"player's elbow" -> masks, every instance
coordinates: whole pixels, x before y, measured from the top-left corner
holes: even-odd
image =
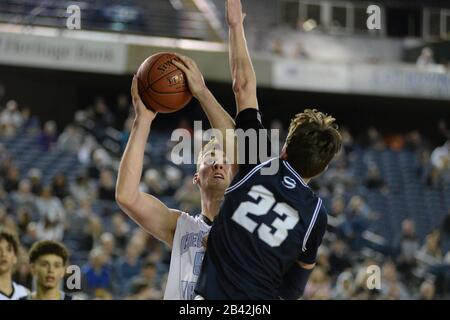
[[[257,91],[256,90],[257,85],[256,80],[251,77],[247,78],[249,79],[235,79],[233,82],[233,91],[236,96],[243,96],[253,94]]]
[[[129,193],[118,187],[116,187],[115,195],[115,199],[117,203],[121,207],[130,208],[133,202],[134,202],[133,195]]]

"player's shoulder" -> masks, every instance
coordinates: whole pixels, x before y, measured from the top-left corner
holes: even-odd
[[[180,215],[177,222],[177,229],[181,230],[192,229],[198,229],[202,230],[211,228],[212,223],[208,218],[201,214],[192,215],[186,212],[180,212]]]

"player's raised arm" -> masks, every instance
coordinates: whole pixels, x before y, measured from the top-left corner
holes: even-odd
[[[150,195],[139,191],[139,185],[142,173],[145,146],[150,132],[150,128],[156,114],[148,110],[144,105],[139,96],[137,86],[137,79],[135,75],[131,89],[132,99],[136,116],[125,151],[120,163],[119,171],[116,188],[116,201],[129,217],[138,223],[142,228],[170,246],[172,246],[174,233],[179,215],[179,211],[170,209],[156,198]]]
[[[233,90],[235,94],[237,107],[237,113],[245,109],[252,108],[258,109],[257,92],[257,84],[256,77],[248,49],[243,25],[244,17],[242,10],[241,0],[227,0],[226,8],[227,12],[227,20],[229,28],[229,59],[233,83]]]
[[[194,60],[188,57],[180,55],[176,55],[183,63],[174,60],[173,63],[185,73],[190,90],[194,97],[198,100],[208,119],[212,127],[220,131],[224,139],[232,139],[229,134],[234,132],[235,127],[235,123],[231,116],[223,108],[212,93],[207,87],[201,72]],[[221,145],[226,155],[227,153],[227,140],[224,140],[225,145]],[[237,165],[233,165],[232,169],[235,174],[237,170]],[[231,159],[233,164],[237,163],[236,159]],[[234,158],[236,157],[236,152],[233,152]],[[227,129],[228,130],[228,138],[227,135]]]

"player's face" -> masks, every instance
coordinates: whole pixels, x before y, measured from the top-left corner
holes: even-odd
[[[202,162],[197,173],[198,177],[198,181],[200,188],[212,188],[225,191],[225,190],[229,185],[231,181],[231,167],[228,163],[224,153],[220,150],[214,150],[206,153],[202,158]]]
[[[65,272],[65,266],[62,258],[56,255],[52,254],[47,254],[39,257],[32,267],[33,273],[37,281],[37,285],[47,290],[57,288],[64,276]]]
[[[17,258],[13,248],[11,244],[5,240],[3,239],[1,240],[0,241],[0,274],[3,274],[7,272],[11,272],[13,268],[17,261]]]

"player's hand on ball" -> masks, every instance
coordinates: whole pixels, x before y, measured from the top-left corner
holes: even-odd
[[[198,99],[199,95],[207,89],[203,76],[195,61],[188,57],[180,55],[176,55],[181,61],[181,62],[174,60],[172,61],[174,65],[183,71],[186,77],[189,88],[193,96]]]
[[[245,15],[242,11],[242,5],[241,0],[227,0],[226,7],[227,24],[231,27],[241,24],[244,20],[245,19]]]
[[[136,116],[136,119],[141,119],[147,121],[151,121],[155,118],[157,113],[150,110],[146,108],[139,95],[138,88],[138,80],[136,75],[134,75],[132,83],[131,90],[132,101],[134,108]]]

